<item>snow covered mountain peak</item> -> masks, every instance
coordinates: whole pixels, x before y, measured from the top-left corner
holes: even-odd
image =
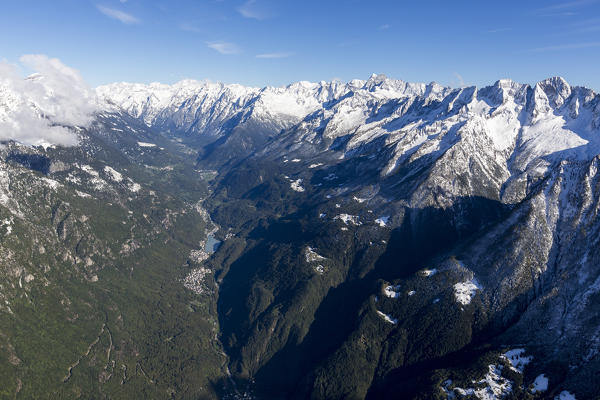
[[[124,113],[164,132],[180,135],[204,135],[209,141],[238,132],[243,148],[255,149],[271,137],[276,141],[267,148],[277,147],[278,137],[294,142],[274,151],[279,153],[302,147],[302,143],[311,144],[313,157],[334,148],[344,159],[386,148],[385,165],[381,170],[382,176],[392,174],[405,164],[447,158],[452,164],[459,148],[469,159],[477,155],[482,166],[493,162],[503,173],[496,185],[502,185],[511,175],[523,173],[563,158],[588,159],[600,153],[600,98],[590,89],[570,86],[562,77],[546,79],[532,86],[504,78],[487,87],[450,88],[433,83],[411,83],[374,74],[366,80],[319,82],[300,81],[283,87],[259,88],[205,81],[185,80],[172,85],[160,84],[115,83],[89,91],[78,77],[68,72],[54,75],[50,69],[24,79],[3,79],[0,83],[0,119],[6,136],[28,144],[72,144],[73,134],[57,123],[74,126],[86,124],[97,109]]]
[[[294,131],[309,141],[329,141],[348,136],[343,148],[347,154],[383,136],[387,145],[393,145],[395,150],[386,170],[390,173],[400,162],[446,151],[446,146],[455,146],[456,140],[448,140],[449,135],[459,133],[459,144],[466,140],[467,130],[471,140],[482,140],[482,151],[491,152],[490,157],[497,159],[493,152],[500,152],[504,168],[526,169],[534,159],[596,141],[596,134],[590,134],[600,126],[599,100],[595,92],[582,88],[573,88],[562,78],[556,77],[543,80],[532,87],[506,78],[484,88],[470,87],[456,89],[436,84],[410,83],[389,78],[382,74],[374,74],[367,80],[353,80],[347,83],[337,81],[312,83],[303,81],[280,87],[255,88],[202,81],[182,81],[173,85],[153,84],[148,85],[120,83],[97,88],[98,96],[113,107],[141,119],[147,124],[174,132],[215,136],[227,135],[235,129],[249,127],[265,136],[277,134],[282,131]],[[570,151],[568,156],[587,157],[596,150],[587,146],[585,153]],[[484,145],[486,140],[490,140],[491,148]]]
[[[99,87],[95,90],[108,106],[122,110],[135,117],[140,118],[148,125],[163,125],[167,117],[165,111],[183,117],[175,124],[178,129],[192,133],[216,133],[207,131],[214,121],[237,117],[241,111],[245,120],[253,115],[270,119],[269,124],[279,129],[289,127],[291,123],[298,123],[305,117],[330,102],[338,100],[351,92],[364,94],[377,99],[389,99],[419,96],[428,92],[439,93],[444,89],[436,84],[409,83],[374,74],[368,81],[354,80],[348,83],[336,81],[315,83],[304,81],[293,83],[284,87],[273,87],[255,88],[232,84],[228,85],[203,81],[186,80],[170,85],[155,83],[147,84],[117,83]],[[200,114],[200,124],[183,123]],[[199,108],[193,110],[190,103],[195,103]],[[276,121],[277,116],[286,121]]]
[[[534,117],[541,113],[549,112],[553,108],[557,108],[562,106],[567,98],[571,95],[571,88],[567,82],[562,78],[558,77],[550,78],[537,83],[534,88]]]
[[[78,72],[62,64],[59,60],[37,55],[23,56],[21,62],[38,72],[23,78],[15,66],[4,63],[0,64],[0,140],[12,140],[29,145],[49,145],[53,144],[70,145],[77,143],[77,134],[69,127],[78,126],[86,126],[91,123],[98,108],[95,92],[86,85]]]

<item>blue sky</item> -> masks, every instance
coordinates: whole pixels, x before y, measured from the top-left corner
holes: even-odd
[[[16,63],[22,54],[47,54],[80,71],[92,86],[117,81],[172,83],[185,78],[204,79],[257,86],[282,85],[301,80],[365,79],[374,72],[409,81],[427,82],[434,81],[449,85],[488,85],[501,77],[531,84],[550,76],[561,75],[572,84],[600,89],[600,0],[546,1],[427,1],[411,2],[372,0],[329,1],[247,0],[22,0],[3,2],[0,16],[1,58]]]

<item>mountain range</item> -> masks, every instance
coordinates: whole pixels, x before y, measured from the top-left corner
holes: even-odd
[[[92,397],[123,398],[141,393],[150,398],[532,398],[594,398],[600,386],[593,378],[600,367],[600,279],[598,241],[600,126],[600,96],[590,89],[572,86],[557,76],[531,86],[504,79],[484,88],[409,83],[377,75],[349,82],[300,82],[279,88],[257,88],[186,80],[173,85],[116,83],[90,90],[70,74],[66,81],[42,75],[0,83],[0,126],[4,141],[0,166],[1,275],[0,342],[2,397]]]

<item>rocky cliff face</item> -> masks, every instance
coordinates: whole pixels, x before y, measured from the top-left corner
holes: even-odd
[[[267,394],[281,377],[278,370],[295,377],[278,389],[313,397],[338,397],[348,393],[374,396],[423,391],[415,386],[408,371],[416,368],[422,376],[436,377],[439,391],[461,395],[458,384],[442,385],[453,374],[449,354],[458,362],[468,347],[489,343],[499,352],[522,346],[533,359],[524,378],[507,378],[517,396],[525,396],[535,378],[544,372],[557,396],[565,388],[589,397],[597,388],[582,383],[595,367],[592,344],[597,331],[590,319],[599,307],[592,300],[598,271],[592,252],[598,196],[594,191],[598,146],[599,97],[591,90],[570,87],[562,78],[552,78],[532,87],[503,80],[488,88],[443,89],[430,85],[419,92],[390,98],[381,95],[387,80],[374,77],[359,90],[349,92],[323,106],[252,153],[250,158],[234,166],[220,184],[242,201],[254,201],[278,212],[261,230],[248,233],[260,242],[224,276],[220,300],[224,339],[240,376],[255,377]],[[303,260],[305,248],[317,249],[321,262]],[[235,283],[239,280],[254,282],[249,288]],[[276,233],[282,231],[290,232],[285,241]],[[426,276],[424,271],[437,271],[433,277]],[[509,393],[500,389],[496,397]]]

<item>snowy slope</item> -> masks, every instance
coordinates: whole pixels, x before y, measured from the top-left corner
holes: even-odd
[[[387,148],[391,150],[381,171],[382,176],[392,174],[403,165],[433,159],[446,160],[456,168],[476,162],[481,169],[494,171],[490,184],[508,201],[518,201],[518,176],[525,174],[534,175],[558,159],[589,159],[600,152],[600,103],[598,95],[588,89],[570,86],[563,78],[551,78],[538,83],[533,87],[508,80],[500,80],[491,86],[482,88],[470,87],[454,89],[434,84],[416,84],[387,78],[382,75],[373,75],[367,80],[354,80],[348,83],[332,82],[300,82],[279,88],[269,87],[261,89],[205,82],[183,81],[173,85],[152,84],[148,85],[120,83],[97,88],[98,95],[110,108],[122,110],[150,125],[178,133],[224,136],[237,127],[246,127],[269,134],[286,133],[267,146],[263,154],[282,156],[291,149],[305,149],[313,158],[329,150],[335,142],[346,158]],[[513,180],[501,193],[500,189],[512,176]]]
[[[266,87],[262,89],[234,85],[186,80],[171,86],[155,83],[149,85],[122,83],[117,83],[97,88],[97,93],[110,107],[126,111],[130,115],[141,119],[149,126],[166,127],[178,132],[218,135],[225,132],[234,124],[255,121],[275,131],[286,128],[298,122],[308,114],[320,108],[322,104],[338,96],[343,89],[336,83],[317,83],[299,82],[283,88]]]
[[[12,140],[31,145],[74,145],[77,141],[77,136],[72,127],[86,127],[91,123],[98,108],[94,91],[88,87],[78,73],[54,59],[49,59],[44,56],[31,55],[22,57],[22,62],[37,72],[24,79],[15,67],[7,64],[0,66],[0,140]]]
[[[147,125],[164,126],[170,124],[173,129],[186,132],[215,134],[222,133],[226,124],[237,117],[245,121],[251,120],[279,129],[288,128],[306,118],[309,114],[329,107],[331,102],[335,102],[355,92],[360,92],[372,100],[382,100],[421,95],[427,91],[437,92],[443,89],[436,84],[434,87],[389,79],[381,75],[373,75],[368,81],[354,80],[348,83],[334,82],[324,82],[314,83],[303,81],[291,84],[285,87],[266,87],[262,89],[202,81],[185,80],[172,85],[153,83],[148,85],[127,83],[116,83],[96,88],[97,95],[106,102],[107,106],[125,111],[132,116],[142,119]]]

